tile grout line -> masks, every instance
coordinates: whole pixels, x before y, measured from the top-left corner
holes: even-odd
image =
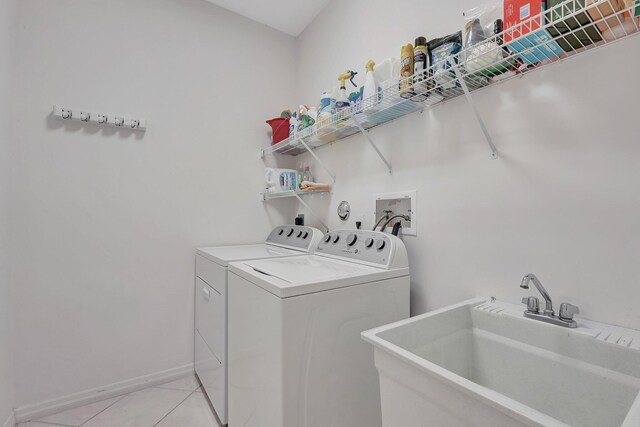
[[[75,427],[66,424],[62,424],[49,422],[35,420],[25,421],[27,422],[33,422],[41,424],[49,425],[59,427]],[[23,424],[24,423],[21,423],[17,425],[19,426]]]
[[[165,390],[184,391],[192,392],[193,391],[197,391],[200,386],[199,386],[194,390],[184,389],[176,388],[172,388],[159,386],[155,386],[151,388],[156,388]]]
[[[168,412],[159,420],[152,426],[155,427],[161,422],[174,411],[181,405],[190,397],[195,393],[197,389],[188,394],[181,402]]]
[[[128,393],[121,396],[112,403],[102,410],[97,413],[87,420],[80,425],[80,427],[84,425],[100,414],[107,410],[130,394],[132,393]]]

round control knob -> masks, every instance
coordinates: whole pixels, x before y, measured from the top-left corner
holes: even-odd
[[[347,243],[349,246],[353,246],[357,241],[357,235],[353,233],[352,233],[348,235],[347,239]]]
[[[379,250],[381,250],[385,247],[386,243],[383,239],[381,239],[376,242],[376,248]]]
[[[280,229],[278,232],[278,236],[279,234],[280,236],[284,234],[284,229]]]
[[[365,245],[367,248],[371,248],[372,247],[374,243],[374,239],[370,237],[365,240]]]
[[[287,237],[291,237],[293,235],[294,231],[294,229],[292,228],[288,231],[287,236]]]
[[[333,238],[333,242],[334,244],[338,243],[339,239],[340,241],[340,237],[341,236],[337,235]]]
[[[325,243],[329,243],[332,237],[330,234],[328,234],[323,238],[325,239],[323,239]]]
[[[308,237],[309,233],[305,231],[305,232],[302,233],[302,239],[306,239]]]
[[[300,238],[302,236],[303,232],[301,231],[299,231],[297,235],[297,238]]]

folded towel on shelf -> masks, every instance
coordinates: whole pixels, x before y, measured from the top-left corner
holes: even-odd
[[[316,183],[308,181],[303,181],[300,186],[301,190],[306,191],[330,191],[331,189],[331,185],[322,183]]]

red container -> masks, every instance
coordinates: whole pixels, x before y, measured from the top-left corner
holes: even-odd
[[[288,119],[280,118],[276,118],[274,119],[268,120],[265,122],[272,127],[273,137],[272,145],[274,145],[288,138],[289,138],[289,128],[290,124]]]

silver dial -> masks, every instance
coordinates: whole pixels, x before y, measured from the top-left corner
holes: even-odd
[[[302,233],[302,239],[306,239],[308,237],[309,233],[306,231]]]
[[[374,239],[370,237],[368,237],[365,241],[365,245],[367,248],[371,248],[372,247],[374,243]]]
[[[291,237],[293,235],[294,231],[294,229],[292,228],[288,231],[287,236],[287,237]]]
[[[323,239],[325,243],[329,243],[331,241],[332,237],[330,234],[328,234],[323,238],[325,239]]]
[[[333,242],[334,244],[338,243],[339,239],[340,241],[340,237],[341,236],[337,235],[333,238]]]
[[[385,247],[386,243],[383,239],[381,239],[376,242],[376,248],[379,250],[381,250]]]
[[[347,243],[349,246],[353,246],[357,241],[357,235],[353,233],[352,233],[348,235],[347,239]]]

